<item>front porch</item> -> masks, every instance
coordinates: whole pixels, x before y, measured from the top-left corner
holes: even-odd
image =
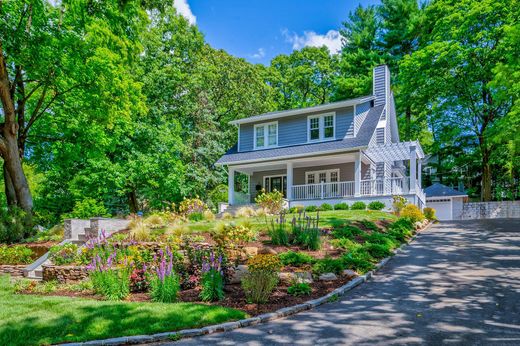
[[[277,190],[282,192],[290,205],[301,204],[307,205],[311,204],[334,203],[342,201],[350,201],[354,199],[370,200],[374,197],[390,197],[394,195],[414,196],[414,204],[424,204],[425,200],[420,178],[422,153],[413,143],[406,142],[375,146],[368,149],[332,155],[326,155],[303,158],[297,158],[284,161],[272,161],[245,165],[229,166],[229,183],[228,199],[230,205],[241,205],[253,203],[256,196],[263,190],[269,192]],[[409,160],[409,170],[402,164],[402,160]]]

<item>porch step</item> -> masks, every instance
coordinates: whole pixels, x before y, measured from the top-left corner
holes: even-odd
[[[236,205],[228,206],[224,212],[229,213],[233,215],[241,208],[245,207],[249,207],[255,209],[255,211],[258,207],[259,206],[253,203],[249,203],[251,204]],[[222,216],[223,213],[219,213],[218,216]]]

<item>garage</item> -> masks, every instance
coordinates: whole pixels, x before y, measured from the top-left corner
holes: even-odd
[[[438,220],[456,220],[460,219],[462,209],[462,205],[464,201],[468,196],[464,193],[447,186],[439,183],[435,183],[424,190],[426,197],[426,206],[436,210],[436,216]]]

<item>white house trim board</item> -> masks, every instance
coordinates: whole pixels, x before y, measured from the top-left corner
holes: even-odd
[[[278,128],[278,121],[274,121],[274,122],[263,123],[255,125],[253,131],[254,136],[253,140],[254,150],[273,148],[278,147],[278,137],[279,133]],[[272,145],[269,145],[269,126],[271,125],[276,125],[276,144]],[[262,127],[263,129],[264,146],[257,146],[257,128],[261,128]]]
[[[329,112],[327,113],[309,115],[307,118],[307,139],[308,143],[322,142],[326,141],[335,140],[337,135],[336,116],[336,112]],[[333,118],[333,136],[331,137],[325,138],[325,118],[330,116],[334,117]],[[318,139],[311,139],[311,119],[318,119],[318,128],[319,134]]]

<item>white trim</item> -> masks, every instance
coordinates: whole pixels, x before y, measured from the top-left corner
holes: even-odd
[[[238,125],[238,136],[237,151],[240,152],[240,143],[241,131],[241,127],[239,123]]]
[[[267,149],[274,148],[278,147],[278,135],[279,137],[278,121],[274,121],[272,122],[256,124],[253,129],[254,135],[253,148],[254,150]],[[274,145],[270,145],[268,144],[269,138],[269,126],[275,124],[276,126],[276,144]],[[264,146],[260,147],[257,146],[257,128],[260,128],[258,127],[263,127]]]
[[[315,114],[307,116],[307,143],[312,143],[330,141],[336,139],[337,132],[336,119],[336,112],[329,112],[327,113]],[[333,136],[329,138],[324,138],[325,127],[324,118],[332,115],[333,119]],[[319,139],[311,139],[311,130],[310,125],[311,119],[318,119],[318,123]]]
[[[347,138],[352,138],[356,137],[358,130],[357,132],[356,123],[357,111],[357,105],[354,105],[353,108],[353,119],[352,117],[353,125],[353,135],[349,136],[350,135],[346,135]],[[347,131],[348,133],[348,128]]]
[[[310,107],[291,110],[267,113],[247,118],[239,119],[229,122],[229,124],[241,124],[250,123],[282,118],[284,117],[319,112],[332,110],[351,106],[376,99],[374,95],[370,95],[354,99],[336,102]]]
[[[325,183],[331,183],[330,179],[330,175],[332,172],[336,172],[338,177],[338,181],[332,183],[340,182],[340,171],[339,167],[334,169],[321,170],[311,171],[306,171],[305,174],[305,184],[303,185],[308,185],[308,176],[312,174],[316,176],[317,175],[319,181],[319,174],[322,173],[326,173],[326,179]],[[315,182],[311,184],[319,184],[322,182],[316,181]]]

